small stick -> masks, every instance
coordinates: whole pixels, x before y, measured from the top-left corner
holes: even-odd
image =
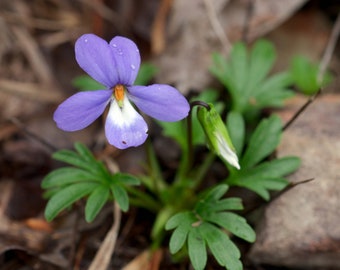
[[[96,255],[89,268],[87,269],[92,270],[96,270],[101,269],[103,270],[108,269],[109,263],[110,263],[115,246],[121,221],[121,215],[122,217],[121,211],[118,204],[115,201],[113,207],[114,222],[111,228],[107,234],[106,234],[105,238],[100,247]]]
[[[281,196],[288,191],[295,187],[299,185],[308,183],[315,180],[314,178],[310,178],[310,179],[303,180],[298,182],[293,183],[289,183],[288,186],[273,196],[271,200],[269,201],[272,202]]]
[[[204,0],[204,3],[206,7],[209,20],[216,35],[220,41],[224,49],[228,54],[231,49],[231,44],[221,25],[221,24],[218,19],[216,11],[214,7],[213,0]]]
[[[244,24],[242,32],[242,40],[244,43],[248,43],[249,42],[249,38],[250,22],[254,12],[254,9],[255,1],[251,0],[248,0],[247,5],[246,11]]]
[[[30,131],[26,128],[22,122],[21,122],[16,118],[11,118],[10,121],[16,126],[24,133],[29,137],[38,142],[49,149],[50,151],[54,152],[58,150],[56,147],[51,144],[41,137],[40,137],[36,134]]]

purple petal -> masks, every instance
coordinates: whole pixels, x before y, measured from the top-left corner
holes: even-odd
[[[158,120],[170,122],[174,121],[178,121],[186,117],[190,109],[189,103],[181,93],[176,89],[168,85],[158,84],[147,86],[134,86],[128,87],[129,94],[129,98],[133,101],[138,108],[146,114]]]
[[[77,93],[70,97],[62,103],[58,107],[54,114],[54,120],[59,128],[66,131],[73,131],[80,130],[86,127],[96,120],[103,112],[109,101],[112,94],[112,90],[99,90],[93,91],[81,92]]]
[[[114,54],[116,72],[118,72],[119,79],[119,83],[128,86],[133,84],[137,76],[140,66],[141,59],[139,51],[135,43],[129,39],[119,36],[115,36],[110,42],[111,49],[113,50]]]
[[[147,134],[148,128],[146,123],[140,114],[134,109],[129,101],[125,95],[123,108],[120,108],[115,100],[112,101],[108,115],[106,120],[105,129],[106,136],[110,144],[111,144],[120,149],[123,149],[134,146],[135,147],[140,145],[144,143],[148,135]]]
[[[109,88],[113,87],[117,84],[132,85],[137,75],[140,64],[140,57],[139,52],[134,42],[126,38],[120,37],[116,37],[111,40],[110,44],[101,38],[93,34],[85,34],[78,39],[75,45],[75,49],[76,59],[80,67],[91,76],[91,77]]]

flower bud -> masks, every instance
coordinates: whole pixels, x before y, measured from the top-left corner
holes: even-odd
[[[226,127],[220,116],[216,111],[213,105],[209,103],[210,109],[204,107],[200,107],[197,111],[197,115],[200,123],[206,135],[210,149],[216,153],[223,161],[228,163],[235,167],[235,168],[240,169],[238,158],[236,154]]]

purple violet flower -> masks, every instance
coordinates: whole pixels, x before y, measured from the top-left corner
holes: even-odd
[[[95,80],[104,85],[106,89],[93,91],[79,92],[70,97],[61,104],[54,113],[54,120],[59,128],[65,131],[75,131],[80,130],[88,126],[98,118],[110,103],[110,107],[105,124],[105,132],[109,143],[120,149],[142,145],[147,137],[148,127],[142,116],[138,113],[130,102],[134,103],[139,110],[156,119],[169,122],[181,120],[187,116],[190,108],[188,102],[178,90],[168,85],[160,84],[155,84],[148,86],[133,86],[139,69],[141,60],[138,48],[134,42],[124,37],[116,36],[109,43],[94,34],[85,34],[76,41],[75,48],[76,59],[80,67]]]

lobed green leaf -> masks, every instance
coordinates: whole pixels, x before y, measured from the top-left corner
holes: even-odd
[[[87,195],[94,189],[99,185],[96,183],[77,183],[66,187],[62,189],[51,197],[46,206],[45,211],[45,217],[47,221],[51,221],[53,219],[63,210],[71,205],[76,201]]]
[[[221,266],[225,266],[230,270],[242,270],[242,264],[239,259],[241,254],[237,247],[229,238],[225,233],[215,226],[205,222],[198,227],[200,234],[202,234],[206,242],[214,257]]]
[[[245,140],[245,132],[246,134],[245,127],[245,122],[243,118],[242,114],[232,111],[228,114],[227,119],[227,128],[229,132],[230,137],[236,150],[237,155],[240,156],[242,152]]]
[[[224,212],[220,213],[211,213],[208,220],[212,223],[216,224],[226,229],[236,236],[243,239],[244,240],[250,242],[254,242],[256,237],[256,235],[254,231],[251,226],[249,226],[245,218],[242,217],[234,213],[228,212]]]
[[[79,154],[73,151],[64,149],[54,153],[52,156],[55,159],[72,165],[90,171],[97,171],[95,164],[93,164],[87,160],[83,159]]]
[[[98,214],[105,204],[109,198],[110,190],[106,186],[100,185],[93,190],[89,196],[85,207],[85,218],[87,222],[92,222]]]
[[[276,115],[272,115],[267,119],[263,119],[259,124],[252,135],[250,139],[249,144],[240,162],[242,170],[247,169],[252,167],[262,160],[274,151],[279,143],[281,138],[282,130],[282,123],[280,118]]]
[[[116,182],[119,183],[127,185],[140,185],[140,180],[136,177],[132,175],[126,173],[122,173],[118,172],[120,173],[115,173],[115,174],[110,177],[112,177],[112,181],[116,183]]]
[[[274,47],[271,42],[262,39],[257,41],[250,52],[249,67],[249,72],[247,80],[248,82],[248,87],[252,85],[256,86],[263,81],[268,74],[274,63],[276,57],[276,53]]]
[[[111,186],[111,191],[113,195],[114,198],[120,207],[122,211],[126,212],[128,210],[129,206],[129,198],[126,190],[120,185],[119,185],[116,184]]]
[[[204,240],[197,229],[191,229],[188,235],[188,251],[190,260],[194,269],[197,270],[204,269],[206,265],[207,261],[207,256],[206,245]]]
[[[60,168],[53,171],[46,176],[43,180],[41,184],[42,189],[46,189],[58,187],[63,187],[63,186],[75,183],[82,182],[87,181],[85,182],[92,181],[98,181],[97,176],[96,176],[89,172],[82,169],[71,167],[63,167],[65,168]]]

